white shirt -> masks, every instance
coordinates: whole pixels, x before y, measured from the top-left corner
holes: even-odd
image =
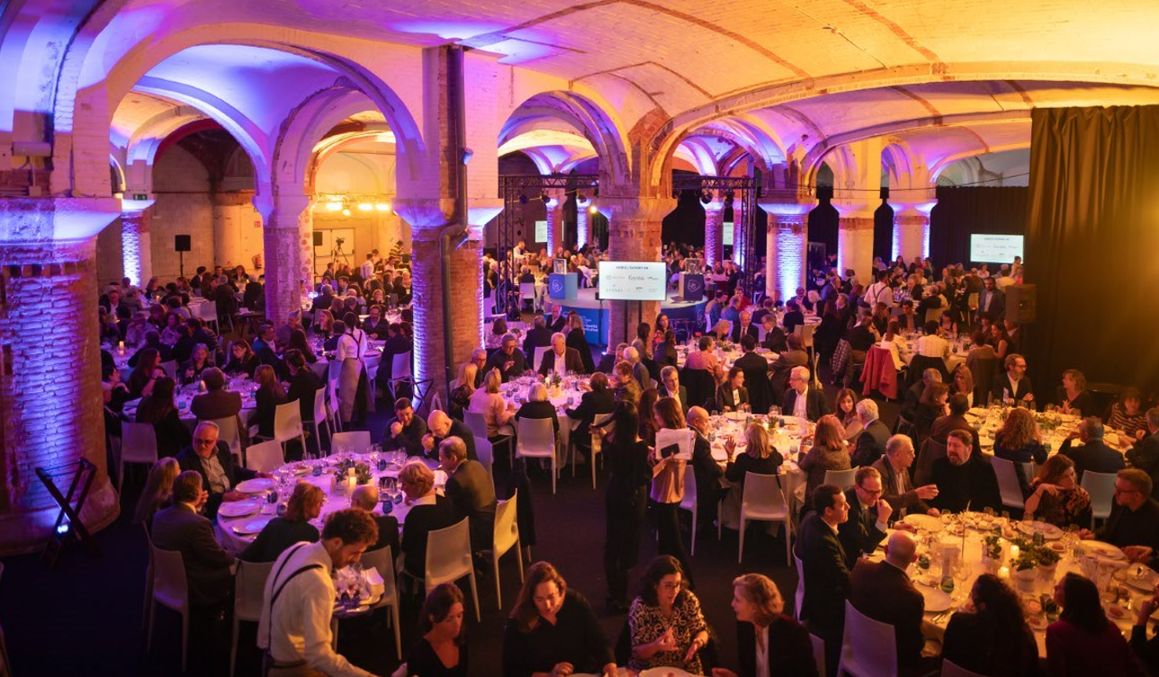
[[[868,288],[863,298],[864,301],[872,306],[879,302],[884,304],[888,307],[894,307],[892,291],[886,283],[882,282],[876,282]]]
[[[769,652],[768,639],[769,629],[767,626],[763,628],[759,628],[756,632],[755,645],[756,654],[755,661],[755,675],[769,675],[769,669],[768,662]]]
[[[258,646],[266,650],[280,663],[292,663],[304,660],[309,667],[332,677],[370,677],[371,673],[354,666],[332,649],[331,623],[336,595],[331,572],[333,563],[323,544],[319,542],[298,548],[290,547],[278,558],[265,585],[264,599],[257,637]],[[320,563],[321,568],[312,569],[288,579],[299,568]],[[271,613],[270,602],[277,587],[288,581],[275,602]]]
[[[566,376],[566,347],[563,355],[555,354],[553,362],[553,372],[562,377]],[[550,352],[554,353],[554,349]]]
[[[364,280],[368,280],[373,276],[374,268],[374,264],[372,260],[367,260],[361,265],[360,270],[361,275]]]
[[[808,386],[806,390],[797,394],[794,404],[793,415],[794,416],[802,418],[807,418],[807,402]]]
[[[349,359],[358,359],[366,353],[367,347],[366,333],[359,329],[354,329],[352,333],[343,334],[337,342],[335,359],[339,362]]]
[[[917,340],[916,349],[918,354],[927,357],[943,358],[949,355],[950,349],[949,343],[941,337],[933,333],[928,335],[924,335]]]

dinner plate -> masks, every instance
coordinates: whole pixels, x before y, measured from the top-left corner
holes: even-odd
[[[255,535],[261,532],[264,527],[274,518],[270,516],[263,516],[236,524],[232,528],[235,533],[242,536]]]
[[[925,601],[924,610],[925,613],[940,613],[946,611],[951,607],[952,603],[951,595],[938,588],[927,586],[923,584],[915,586],[922,595]]]
[[[638,677],[694,677],[691,673],[675,667],[657,667],[641,671]]]
[[[1099,541],[1089,540],[1084,540],[1079,542],[1083,550],[1089,554],[1099,556],[1113,560],[1122,560],[1126,559],[1126,555],[1118,548],[1110,544]]]
[[[271,478],[253,478],[255,479],[246,480],[237,484],[235,490],[243,493],[254,494],[261,493],[272,490],[277,486],[277,482]]]
[[[1159,581],[1159,573],[1147,567],[1140,565],[1133,565],[1126,568],[1124,581],[1133,588],[1147,593],[1151,593]]]
[[[1060,539],[1063,535],[1063,530],[1055,525],[1039,521],[1029,522],[1023,522],[1018,523],[1018,530],[1028,535],[1032,535],[1037,531],[1041,531],[1046,540],[1055,540]]]
[[[940,532],[945,528],[940,518],[922,514],[910,514],[905,517],[903,521],[916,527],[932,532]]]
[[[234,502],[223,502],[218,509],[218,514],[228,518],[233,518],[242,517],[254,514],[260,510],[263,504],[262,502],[254,501],[238,501]]]

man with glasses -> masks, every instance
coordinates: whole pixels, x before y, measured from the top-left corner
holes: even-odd
[[[829,404],[822,390],[809,388],[809,371],[807,367],[800,366],[792,368],[789,378],[789,388],[784,395],[782,411],[785,415],[790,415],[815,422],[822,416],[830,413]]]
[[[195,429],[191,445],[176,456],[181,471],[195,471],[201,474],[204,487],[210,492],[205,505],[206,514],[211,520],[215,518],[218,508],[223,501],[230,502],[246,499],[248,495],[234,490],[236,483],[257,477],[268,477],[268,475],[235,465],[228,444],[219,440],[219,427],[211,421],[202,421]]]
[[[880,500],[883,494],[882,479],[880,473],[872,467],[860,467],[856,472],[854,486],[844,492],[849,508],[849,519],[838,526],[839,538],[844,549],[847,567],[850,571],[862,556],[871,554],[886,537],[886,531],[893,508],[888,502]]]
[[[1005,358],[1004,365],[1005,372],[997,375],[993,382],[991,391],[992,401],[1011,402],[1032,402],[1034,397],[1030,378],[1025,375],[1027,370],[1027,362],[1021,354],[1011,353]]]
[[[506,383],[510,378],[522,376],[528,368],[523,352],[517,350],[517,343],[514,334],[507,334],[502,337],[501,348],[492,355],[486,364],[485,371],[489,371],[493,368],[500,371],[501,382]]]
[[[1080,530],[1080,537],[1084,539],[1096,539],[1120,547],[1131,561],[1150,565],[1154,563],[1159,546],[1159,503],[1152,496],[1152,479],[1146,472],[1133,468],[1118,471],[1115,484],[1114,501],[1110,515],[1105,524],[1096,531]]]
[[[472,353],[470,360],[476,367],[476,373],[474,385],[476,389],[482,387],[484,378],[486,373],[487,353],[485,348],[480,347],[475,349]]]
[[[931,508],[926,502],[938,496],[938,488],[933,484],[915,488],[912,482],[909,470],[916,458],[912,440],[906,435],[891,436],[887,441],[885,454],[870,466],[878,471],[881,477],[883,492],[879,500],[889,503],[893,511],[901,517],[907,512],[937,516],[941,513],[935,508]]]

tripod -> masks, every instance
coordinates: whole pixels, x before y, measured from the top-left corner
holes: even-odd
[[[343,242],[341,238],[336,238],[330,256],[332,261],[337,266],[338,262],[345,263],[348,267],[350,264],[350,259],[346,252],[343,249]]]

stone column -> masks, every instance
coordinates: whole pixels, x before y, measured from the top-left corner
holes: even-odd
[[[732,204],[733,212],[733,224],[734,240],[732,254],[732,261],[744,271],[747,261],[745,260],[746,248],[746,239],[748,234],[745,223],[744,200],[739,195],[734,197]]]
[[[548,189],[546,193],[548,198],[546,202],[547,232],[547,248],[550,256],[554,257],[557,248],[564,246],[564,222],[563,206],[566,199],[566,193],[564,189]]]
[[[937,200],[925,202],[889,202],[894,211],[893,227],[892,260],[896,260],[899,255],[910,261],[915,256],[929,257],[930,213]]]
[[[130,278],[133,285],[142,286],[152,277],[152,262],[150,233],[153,199],[146,200],[122,200],[121,225],[122,255],[124,275]]]
[[[840,213],[838,240],[838,267],[843,276],[846,269],[853,269],[864,286],[868,285],[872,279],[874,216],[875,205],[834,201],[833,205]]]
[[[591,239],[590,215],[589,210],[592,204],[591,199],[585,196],[581,197],[577,195],[577,239],[576,248],[580,249],[589,243]]]
[[[808,215],[816,205],[812,203],[786,203],[762,202],[758,204],[770,217],[767,225],[765,292],[770,298],[779,293],[780,300],[786,300],[795,296],[797,288],[805,285],[807,266],[807,245]]]
[[[290,313],[301,309],[302,301],[301,281],[309,278],[308,270],[303,275],[302,254],[304,245],[312,248],[312,242],[303,242],[303,221],[308,234],[310,222],[308,206],[311,198],[301,194],[281,194],[271,197],[267,193],[253,196],[254,206],[263,217],[263,244],[266,281],[265,285],[266,307],[266,317],[277,325],[285,324]]]
[[[597,199],[597,208],[609,221],[609,259],[617,261],[660,261],[662,219],[675,208],[677,201],[670,198],[602,197]],[[613,345],[622,341],[630,342],[635,337],[637,325],[642,321],[652,323],[660,309],[660,302],[611,301],[608,343]]]
[[[705,224],[705,248],[707,263],[710,267],[723,262],[723,216],[724,202],[715,198],[710,202],[704,205],[706,219]]]
[[[75,198],[41,199],[18,198],[0,201],[0,390],[0,555],[40,549],[60,510],[35,474],[36,467],[57,467],[56,483],[66,494],[75,462],[84,457],[97,468],[80,518],[92,532],[111,523],[119,513],[118,497],[108,478],[102,398],[99,337],[96,326],[98,288],[96,276],[95,235],[122,212],[118,200],[110,198]],[[43,311],[51,303],[52,313]]]

